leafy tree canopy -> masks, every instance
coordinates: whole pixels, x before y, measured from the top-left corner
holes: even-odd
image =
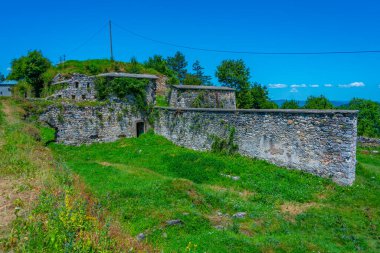
[[[245,64],[243,60],[224,60],[217,68],[217,70],[215,74],[221,84],[228,87],[236,89],[236,95],[237,107],[243,109],[266,109],[277,108],[277,105],[271,101],[270,101],[267,88],[257,83],[251,84],[249,80],[250,76],[250,70]]]
[[[244,61],[240,59],[241,60],[224,60],[217,68],[215,75],[220,83],[224,86],[236,89],[237,92],[249,90],[250,86],[249,80],[250,74],[249,68],[245,65]]]
[[[160,55],[154,55],[153,57],[149,57],[147,61],[145,62],[144,66],[147,68],[153,69],[168,77],[168,84],[178,84],[179,82],[179,80],[176,72],[169,68],[167,61]]]
[[[153,57],[149,57],[147,61],[146,61],[144,65],[148,68],[151,68],[156,70],[159,72],[164,74],[170,71],[168,67],[167,62],[161,55],[154,55]]]
[[[5,80],[5,76],[1,73],[0,74],[0,81],[4,81]]]
[[[181,52],[177,51],[175,55],[172,57],[168,57],[167,60],[167,64],[169,68],[178,74],[178,77],[181,83],[183,83],[184,78],[185,79],[187,72],[186,68],[188,64],[186,60],[184,55]]]
[[[373,137],[380,137],[380,104],[376,102],[369,100],[354,98],[350,102],[347,109],[354,110],[359,110],[358,117],[358,135],[362,136]]]
[[[281,109],[298,109],[300,108],[299,103],[295,100],[287,100],[282,104]]]
[[[184,80],[183,79],[183,84],[186,85],[202,85],[202,81],[197,75],[193,74],[186,74],[186,76]]]
[[[51,67],[51,63],[48,59],[44,57],[40,51],[35,50],[34,51],[30,51],[27,55],[13,60],[11,64],[12,68],[10,75],[8,77],[9,79],[20,80],[24,80],[32,85],[35,94],[38,98],[43,87],[43,74]]]
[[[310,96],[308,97],[304,106],[305,109],[334,109],[334,108],[333,104],[324,96],[322,95],[318,97],[312,96]]]
[[[269,97],[269,93],[266,86],[264,86],[258,83],[254,83],[254,84],[250,89],[250,94],[252,103],[249,108],[258,109],[274,109],[278,108],[277,104],[271,101]]]

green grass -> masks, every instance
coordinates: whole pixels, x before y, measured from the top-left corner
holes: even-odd
[[[379,240],[380,202],[380,155],[359,149],[358,154],[357,178],[353,187],[341,187],[327,180],[297,171],[292,171],[272,165],[264,161],[251,159],[239,156],[226,156],[205,152],[198,152],[175,146],[164,138],[148,133],[139,138],[123,139],[113,143],[95,144],[88,146],[73,147],[56,144],[49,145],[57,159],[61,159],[71,170],[79,175],[90,192],[98,199],[100,204],[109,210],[112,216],[119,220],[124,228],[134,236],[140,233],[146,234],[148,243],[165,252],[191,251],[200,252],[253,252],[257,251],[302,252],[312,251],[327,252],[378,252],[380,248]],[[165,222],[173,219],[183,220],[183,225],[167,226]],[[232,218],[233,213],[246,212],[246,217],[242,219]],[[235,181],[223,175],[239,176],[240,180]],[[215,225],[223,225],[225,230],[216,229]],[[286,206],[290,208],[290,212],[280,210]],[[223,213],[223,217],[219,217],[217,212]]]
[[[54,161],[50,150],[43,145],[54,137],[54,132],[47,128],[38,129],[34,124],[20,120],[23,113],[19,101],[7,98],[0,98],[0,190],[1,194],[0,239],[0,252],[121,252],[132,247],[142,251],[145,247],[119,232],[120,230],[107,215],[106,211],[89,195],[85,193],[71,171],[64,167],[61,163]],[[111,227],[114,234],[111,236]],[[119,240],[122,235],[123,241]]]
[[[162,95],[157,95],[156,98],[156,106],[168,107],[169,105],[169,103],[166,97]]]
[[[46,83],[50,82],[55,75],[59,73],[63,75],[63,76],[68,75],[75,73],[90,75],[94,75],[107,72],[121,72],[153,74],[161,74],[154,69],[146,68],[143,64],[139,63],[135,64],[126,62],[117,61],[111,62],[107,59],[92,59],[83,61],[75,60],[70,60],[56,66],[52,67],[45,72],[43,77],[45,82]]]

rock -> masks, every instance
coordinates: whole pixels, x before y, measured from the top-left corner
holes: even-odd
[[[246,216],[246,212],[239,212],[237,213],[236,213],[231,217],[236,218],[244,218]]]
[[[234,176],[226,174],[220,174],[220,175],[225,177],[230,178],[235,181],[240,180],[240,177],[238,176]]]
[[[166,224],[170,226],[182,224],[184,223],[180,220],[178,219],[174,219],[176,220],[172,220],[166,221]]]
[[[225,227],[221,225],[217,225],[213,227],[216,228],[218,230],[224,230],[225,228]]]
[[[162,235],[163,238],[167,238],[167,233],[165,231]]]
[[[140,241],[145,239],[146,237],[147,236],[143,233],[141,233],[137,236],[137,240]]]

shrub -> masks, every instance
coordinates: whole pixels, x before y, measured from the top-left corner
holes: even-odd
[[[30,84],[25,81],[19,81],[17,85],[13,87],[12,93],[14,97],[20,98],[24,98],[31,97],[32,93],[32,88],[31,84]]]
[[[227,138],[222,138],[218,136],[214,135],[210,136],[213,141],[213,142],[211,146],[211,151],[215,153],[218,153],[230,155],[236,153],[238,149],[238,144],[237,146],[234,142],[235,129],[236,128],[233,127],[229,128],[229,133]]]

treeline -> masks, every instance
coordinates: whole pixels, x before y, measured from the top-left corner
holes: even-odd
[[[162,74],[168,76],[168,84],[172,85],[176,84],[191,85],[212,85],[211,76],[205,75],[204,68],[198,60],[192,63],[190,72],[188,69],[189,65],[184,55],[180,52],[176,52],[174,56],[164,57],[160,55],[156,55],[149,57],[147,61],[141,63],[134,57],[128,62],[122,62],[105,60],[69,61],[54,66],[40,51],[35,50],[28,52],[28,54],[12,61],[12,67],[7,79],[18,80],[19,84],[15,88],[14,92],[26,96],[44,97],[49,91],[51,81],[57,73],[64,74],[79,73],[93,75],[106,72],[117,71],[136,73],[141,73]],[[259,83],[250,83],[251,78],[249,69],[242,60],[224,60],[217,68],[215,74],[218,80],[222,85],[236,89],[237,104],[238,108],[250,109],[253,108],[263,109],[268,108],[277,108],[276,104],[270,100],[267,88]]]
[[[28,54],[12,61],[12,69],[6,79],[19,81],[13,92],[27,96],[43,97],[46,92],[51,88],[50,84],[54,76],[59,73],[63,75],[69,75],[72,73],[80,73],[90,75],[94,75],[105,72],[118,71],[134,73],[145,73],[166,75],[168,78],[168,84],[199,85],[212,85],[211,76],[206,75],[200,62],[197,59],[191,66],[191,71],[188,70],[189,64],[184,55],[180,52],[176,52],[174,56],[164,57],[160,55],[156,55],[149,57],[147,61],[141,63],[134,57],[128,62],[113,61],[105,60],[69,61],[53,66],[50,60],[43,56],[42,52],[36,50],[28,52]],[[216,67],[215,76],[220,84],[224,86],[236,89],[236,95],[237,107],[241,109],[277,109],[278,105],[270,100],[267,87],[255,82],[251,82],[250,70],[243,60],[224,60]],[[302,108],[296,100],[289,100],[284,102],[281,107],[283,109],[342,109],[359,110],[358,121],[358,134],[362,136],[375,137],[380,137],[380,104],[369,100],[354,98],[347,105],[336,107],[324,96],[315,97],[311,96],[307,100]],[[5,78],[0,73],[0,80]]]
[[[307,98],[305,105],[301,107],[297,101],[293,100],[288,100],[283,103],[281,107],[283,109],[331,109],[354,110],[358,110],[358,135],[363,136],[379,138],[380,136],[380,103],[369,100],[364,99],[354,98],[347,104],[336,107],[325,97],[321,95],[320,97],[311,96]]]

